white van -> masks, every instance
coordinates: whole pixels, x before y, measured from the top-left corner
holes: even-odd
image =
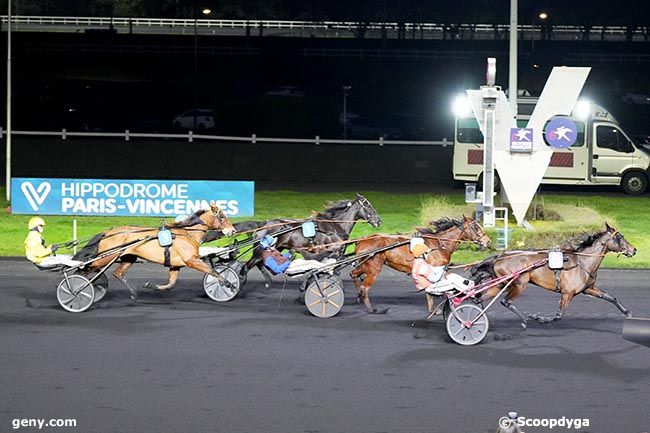
[[[579,101],[571,116],[578,129],[578,139],[569,149],[555,149],[541,184],[590,185],[620,185],[626,193],[637,195],[645,193],[650,177],[650,154],[647,149],[633,142],[610,113],[599,105],[585,101]],[[479,182],[482,174],[483,160],[483,137],[476,120],[471,112],[460,115],[455,118],[453,170],[454,181]],[[521,127],[525,127],[538,98],[532,97],[519,97],[517,123]]]

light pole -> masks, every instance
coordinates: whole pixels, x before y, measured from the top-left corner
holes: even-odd
[[[344,140],[347,140],[347,121],[348,123],[347,114],[347,98],[349,95],[349,91],[351,90],[351,86],[342,86],[343,96],[343,136]]]
[[[194,62],[193,83],[193,131],[196,131],[197,127],[197,110],[198,90],[198,86],[197,82],[198,78],[198,27],[197,6],[195,1],[193,6],[194,26],[194,41],[193,58]],[[202,14],[206,16],[210,15],[212,11],[208,8],[202,8]]]
[[[11,12],[12,0],[8,0],[7,40],[7,76],[6,111],[6,127],[7,131],[6,144],[6,198],[9,205],[11,198],[11,156],[12,134],[11,111],[11,101],[12,99],[11,86],[11,24],[12,16]]]
[[[535,25],[539,19],[540,23],[544,21],[549,17],[548,13],[544,12],[540,12],[540,13],[536,15],[533,19],[532,29],[531,44],[531,60],[534,65],[534,55],[535,35]],[[540,26],[540,32],[543,32],[541,25]]]

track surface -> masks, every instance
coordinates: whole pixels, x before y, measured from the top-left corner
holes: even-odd
[[[422,295],[414,293],[408,277],[385,270],[371,294],[377,306],[391,307],[387,315],[366,315],[356,301],[351,281],[346,281],[346,303],[340,315],[330,319],[313,318],[297,300],[298,280],[291,280],[282,292],[282,280],[266,291],[256,270],[252,272],[243,297],[226,304],[213,303],[203,293],[199,273],[183,269],[178,287],[169,294],[158,294],[142,289],[139,301],[132,305],[120,284],[111,277],[108,295],[94,309],[82,314],[67,313],[57,305],[54,288],[58,274],[40,272],[27,262],[0,261],[0,432],[10,431],[13,418],[76,418],[76,429],[50,428],[42,431],[109,432],[296,432],[315,433],[338,432],[478,433],[496,431],[497,419],[512,409],[529,418],[561,417],[590,419],[590,427],[579,429],[525,428],[526,432],[571,431],[613,433],[649,432],[650,350],[621,339],[623,317],[610,303],[585,297],[574,300],[564,321],[548,325],[530,324],[527,332],[521,331],[515,317],[498,304],[491,310],[489,335],[480,346],[460,347],[450,342],[439,316],[427,323]],[[600,286],[619,298],[639,316],[650,316],[650,271],[601,270]],[[526,312],[554,312],[558,296],[531,285],[517,305]],[[166,278],[162,268],[139,264],[128,275],[139,286],[150,279],[158,282]]]

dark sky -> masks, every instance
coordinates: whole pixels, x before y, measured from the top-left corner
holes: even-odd
[[[469,23],[507,23],[509,14],[509,0],[298,0],[80,0],[14,0],[14,9],[18,14],[31,15],[96,16],[192,17],[194,5],[199,9],[210,7],[213,18],[240,19],[352,20],[424,22]],[[605,0],[519,0],[520,21],[524,23],[533,21],[540,11],[548,12],[550,23],[560,25],[647,25],[650,14],[650,0],[623,0],[616,2]],[[1,0],[0,9],[6,12],[8,0]]]

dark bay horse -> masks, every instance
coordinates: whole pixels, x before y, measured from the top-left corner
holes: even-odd
[[[107,265],[118,255],[121,260],[113,275],[128,288],[132,298],[136,298],[136,291],[126,279],[124,275],[138,258],[151,262],[162,264],[169,267],[169,282],[165,285],[154,285],[148,282],[145,287],[158,290],[169,290],[173,288],[177,280],[180,268],[186,266],[211,275],[221,279],[222,277],[212,269],[209,265],[199,258],[198,249],[205,235],[208,230],[218,230],[229,236],[234,234],[235,230],[228,218],[218,206],[211,205],[209,210],[200,210],[182,222],[174,223],[167,225],[174,237],[173,243],[168,249],[168,255],[166,259],[165,248],[160,246],[157,238],[158,228],[145,228],[137,226],[126,226],[116,227],[95,236],[74,258],[82,260],[92,258],[104,252],[117,252],[92,262],[86,271],[96,271]],[[133,244],[125,249],[119,247]]]
[[[488,248],[491,242],[478,222],[464,216],[462,220],[445,218],[430,223],[429,227],[417,229],[430,251],[427,258],[428,263],[434,266],[440,266],[448,264],[453,253],[462,241],[477,242],[481,248]],[[372,307],[369,297],[369,292],[381,271],[384,264],[403,273],[410,273],[412,268],[413,256],[409,250],[410,245],[406,244],[374,255],[366,260],[362,259],[360,264],[351,270],[350,274],[358,291],[360,301],[364,303],[368,313],[376,313],[379,311]],[[396,243],[408,241],[411,237],[402,235],[375,235],[357,242],[355,254],[363,254],[363,252],[391,245]]]
[[[554,271],[547,266],[543,266],[521,275],[509,286],[501,303],[516,314],[522,321],[522,325],[525,329],[527,317],[542,323],[547,323],[561,319],[572,299],[579,294],[586,294],[612,303],[624,314],[629,317],[632,313],[615,298],[596,286],[597,271],[606,253],[610,252],[621,253],[628,257],[635,255],[636,249],[623,236],[619,231],[606,224],[605,231],[587,235],[575,241],[570,241],[561,247],[565,257],[564,267],[559,273],[559,285]],[[487,259],[471,268],[470,273],[476,284],[498,277],[510,274],[547,257],[549,251],[510,251]],[[557,291],[559,286],[560,299],[558,310],[554,316],[544,316],[537,314],[525,315],[512,305],[512,301],[523,293],[529,282],[551,291]],[[484,295],[488,298],[494,297],[504,285],[500,284],[486,291]]]
[[[338,245],[322,248],[310,249],[315,246],[335,243],[347,240],[357,221],[365,220],[373,227],[381,226],[381,220],[372,204],[363,195],[357,194],[353,200],[341,200],[329,203],[326,209],[313,215],[309,218],[316,223],[316,233],[314,238],[310,239],[303,236],[301,226],[304,220],[280,219],[270,220],[259,224],[260,230],[254,235],[259,239],[266,235],[294,226],[296,229],[278,236],[276,246],[277,250],[291,249],[300,251],[304,258],[310,260],[321,260],[328,257],[338,258],[344,253],[345,246]],[[272,282],[271,276],[264,267],[262,261],[262,250],[258,245],[253,251],[253,257],[242,267],[241,274],[245,275],[251,269],[256,266],[260,269],[266,280],[267,288]]]

